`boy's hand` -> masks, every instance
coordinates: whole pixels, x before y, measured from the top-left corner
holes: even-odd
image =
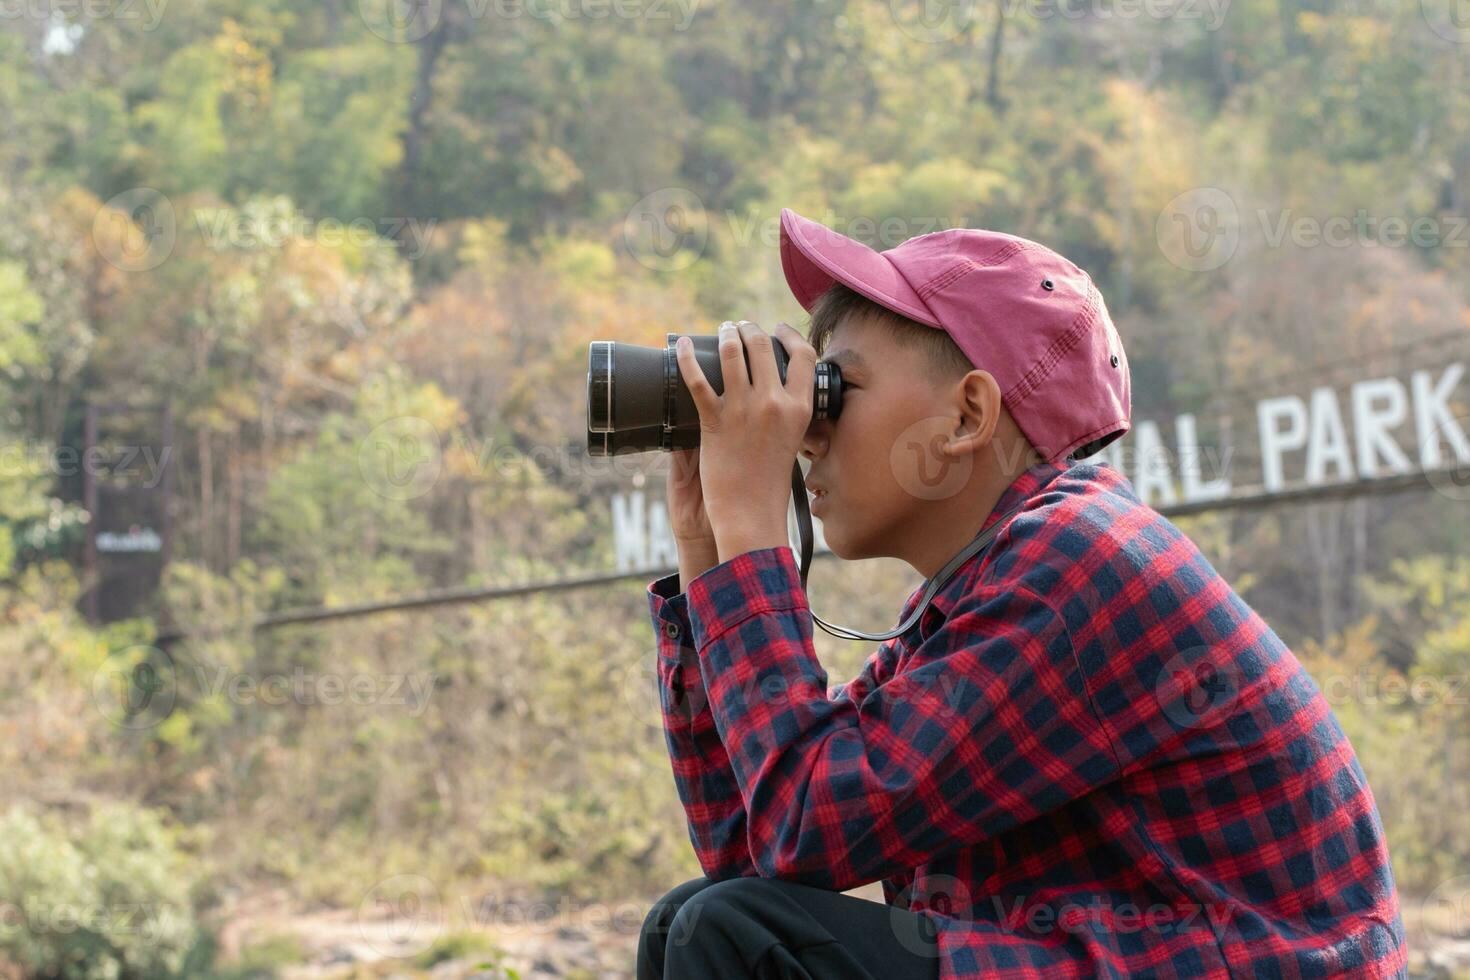
[[[719,563],[718,551],[703,495],[700,472],[700,448],[672,451],[666,483],[667,505],[671,527],[676,543],[679,560],[680,590],[685,591],[693,579]]]
[[[751,550],[788,545],[787,515],[792,467],[811,418],[816,352],[798,332],[783,322],[774,331],[790,356],[784,386],[777,371],[772,338],[755,323],[726,321],[719,329],[719,349],[725,393],[717,395],[697,364],[688,338],[677,341],[676,357],[700,417],[700,474],[704,503],[722,561]]]

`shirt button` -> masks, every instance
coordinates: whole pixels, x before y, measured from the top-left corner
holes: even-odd
[[[671,639],[675,639],[679,637],[680,631],[679,627],[676,623],[670,622],[664,623],[664,632],[667,637]]]

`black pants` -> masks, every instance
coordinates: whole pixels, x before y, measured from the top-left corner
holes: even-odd
[[[714,882],[702,877],[677,886],[656,903],[643,924],[637,955],[637,980],[694,980],[832,978],[843,980],[936,980],[939,966],[936,935],[931,919],[894,907],[804,885],[756,877],[745,877]]]

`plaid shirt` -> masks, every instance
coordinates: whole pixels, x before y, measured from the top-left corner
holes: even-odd
[[[1127,480],[1107,465],[1043,463],[1017,478],[985,523],[1026,502],[988,548],[963,566],[911,631],[878,647],[858,677],[832,692],[813,650],[811,615],[790,547],[751,550],[708,570],[677,595],[677,574],[649,585],[667,744],[695,852],[709,878],[762,874],[842,891],[880,879],[887,902],[937,918],[942,977],[1405,977],[1403,926],[1380,818],[1360,763],[1320,690],[1293,654],[1174,525],[1139,500]]]

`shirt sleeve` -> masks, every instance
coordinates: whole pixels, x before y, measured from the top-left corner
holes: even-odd
[[[648,595],[657,648],[657,680],[665,738],[671,761],[676,789],[686,814],[689,835],[703,872],[711,881],[757,874],[748,850],[745,807],[725,749],[717,733],[695,657],[692,630],[688,619],[687,594],[678,592],[679,576],[675,573],[650,583]]]
[[[813,653],[811,614],[789,546],[745,552],[705,572],[687,586],[689,618],[710,710],[746,808],[749,853],[758,873],[839,890],[906,873],[938,855],[980,842],[1061,806],[1113,778],[1117,770],[1107,735],[1097,723],[1063,621],[1044,599],[1020,583],[975,583],[950,611],[939,628],[905,656],[902,669],[859,699],[827,697],[827,676]]]

